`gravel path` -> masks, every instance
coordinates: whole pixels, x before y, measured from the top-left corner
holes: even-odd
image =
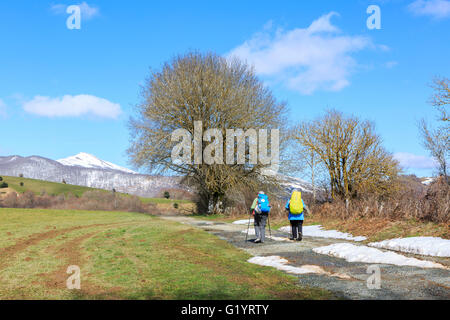
[[[290,265],[295,266],[311,265],[320,267],[329,274],[316,274],[312,273],[297,275],[300,284],[313,287],[319,287],[332,291],[336,296],[348,299],[383,299],[387,300],[400,299],[443,299],[450,300],[450,269],[428,269],[405,266],[397,266],[385,264],[377,264],[381,272],[381,289],[368,289],[367,279],[372,275],[366,272],[371,264],[348,262],[342,259],[315,253],[311,249],[341,242],[347,242],[359,244],[351,241],[321,238],[306,237],[300,242],[289,241],[285,234],[272,230],[272,236],[287,238],[286,241],[278,241],[267,239],[264,244],[256,244],[252,242],[255,236],[248,236],[249,240],[245,242],[245,234],[241,231],[246,230],[247,226],[221,222],[205,221],[188,217],[174,216],[164,218],[200,228],[215,235],[254,256],[279,256],[288,260]],[[450,268],[450,258],[439,258],[400,253],[406,256],[424,260],[435,261]],[[344,275],[349,279],[332,275],[337,274]]]

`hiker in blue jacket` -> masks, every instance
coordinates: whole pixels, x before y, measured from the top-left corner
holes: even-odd
[[[254,216],[254,227],[256,235],[256,239],[253,243],[264,243],[265,239],[265,228],[268,217],[270,211],[270,207],[268,197],[263,191],[260,191],[254,201],[251,207],[251,210]]]
[[[291,199],[299,199],[294,201],[301,201],[301,208],[307,209],[303,201],[303,199],[301,199],[301,192],[297,191],[294,191],[291,196],[291,197],[287,202],[285,208],[288,212],[288,216],[291,226],[292,236],[291,234],[290,240],[294,240],[301,241],[302,239],[302,227],[304,219],[303,209],[299,212],[293,213],[292,211],[296,212],[294,211],[296,210],[291,210]],[[300,198],[296,198],[295,195],[299,195]]]

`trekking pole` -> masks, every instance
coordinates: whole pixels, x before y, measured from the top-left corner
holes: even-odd
[[[268,216],[268,220],[269,230],[270,238],[272,238],[271,232],[270,219],[270,213]]]

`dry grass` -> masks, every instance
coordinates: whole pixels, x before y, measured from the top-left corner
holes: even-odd
[[[33,208],[52,209],[75,210],[93,210],[116,211],[122,211],[148,213],[156,213],[157,209],[155,204],[151,203],[143,203],[138,197],[100,191],[87,191],[81,196],[75,196],[69,193],[68,195],[62,194],[55,196],[51,196],[45,193],[41,195],[35,195],[32,191],[27,191],[21,194],[9,193],[0,200],[0,207],[13,208]]]
[[[312,205],[311,210],[315,216],[328,217],[334,217],[343,220],[353,220],[363,218],[375,218],[391,220],[408,220],[415,219],[425,222],[450,223],[450,187],[441,176],[428,187],[423,189],[417,189],[410,186],[402,189],[398,192],[393,194],[388,198],[382,198],[371,195],[349,201],[347,205],[343,200],[337,200],[320,204]]]
[[[4,197],[8,194],[13,192],[16,193],[16,191],[14,189],[10,188],[1,188],[0,191],[0,199]]]

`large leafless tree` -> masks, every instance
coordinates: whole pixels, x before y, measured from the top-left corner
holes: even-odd
[[[249,129],[282,129],[285,122],[286,108],[285,103],[278,102],[267,87],[257,78],[252,68],[236,59],[230,60],[213,53],[190,52],[178,56],[163,65],[161,70],[151,72],[142,90],[142,101],[136,108],[136,116],[129,121],[132,134],[132,144],[128,151],[132,161],[136,166],[147,168],[151,173],[174,172],[185,177],[195,185],[200,197],[200,209],[215,212],[223,210],[221,206],[228,190],[235,190],[241,186],[257,185],[260,181],[261,163],[250,165],[248,160],[245,164],[229,164],[181,163],[172,161],[171,155],[174,145],[170,136],[176,129],[185,129],[194,137],[194,122],[202,121],[202,131],[212,128],[219,128],[225,138],[227,129],[241,129],[245,132]],[[243,137],[248,141],[244,150],[249,151],[251,140]],[[202,148],[203,152],[208,143],[203,143]],[[245,152],[247,161],[250,153]]]

